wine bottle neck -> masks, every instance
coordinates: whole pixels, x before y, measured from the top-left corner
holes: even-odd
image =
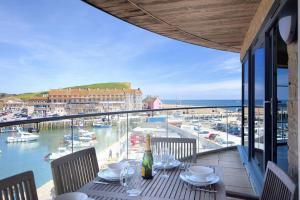
[[[150,139],[150,135],[147,135],[146,138],[145,151],[151,151],[150,142],[151,144]]]

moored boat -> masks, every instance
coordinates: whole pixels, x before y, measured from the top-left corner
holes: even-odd
[[[53,152],[48,154],[43,158],[46,160],[54,160],[61,157],[66,155],[72,153],[70,149],[69,151],[66,147],[59,147],[57,152]]]
[[[20,127],[17,127],[17,131],[16,135],[11,136],[7,137],[6,142],[8,143],[12,143],[27,142],[31,142],[36,141],[39,137],[39,135],[37,135],[27,132],[23,131]]]
[[[90,131],[82,129],[79,129],[78,131],[80,135],[80,136],[85,137],[89,137],[93,139],[91,140],[95,140],[96,139],[96,135],[95,132]]]
[[[94,142],[90,141],[75,141],[77,140],[73,141],[73,145],[71,141],[70,143],[69,141],[68,148],[72,148],[72,147],[77,149],[80,148],[84,148],[93,146]]]
[[[79,128],[78,133],[74,133],[72,138],[72,134],[70,134],[64,135],[64,140],[67,142],[71,141],[72,139],[74,140],[87,142],[88,141],[95,140],[96,138],[96,134],[94,132],[85,130],[84,129],[80,129]]]

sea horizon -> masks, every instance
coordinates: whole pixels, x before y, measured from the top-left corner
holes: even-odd
[[[240,106],[242,105],[242,101],[237,99],[227,100],[229,99],[219,100],[221,99],[215,100],[211,99],[211,100],[204,99],[200,99],[196,100],[194,99],[188,100],[190,99],[181,100],[167,99],[163,99],[161,100],[163,104],[171,104],[180,105],[197,106]]]

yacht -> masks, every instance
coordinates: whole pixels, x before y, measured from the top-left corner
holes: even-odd
[[[86,130],[80,128],[76,134],[74,132],[73,136],[73,140],[81,141],[88,142],[86,141],[96,140],[96,134],[94,132]],[[70,134],[66,134],[68,135],[64,135],[64,140],[68,142],[70,142],[72,139],[72,135]]]
[[[96,139],[96,135],[95,132],[90,131],[82,129],[79,129],[78,131],[80,136],[85,137],[89,137],[93,139],[94,141]]]
[[[48,154],[48,155],[45,156],[45,160],[54,160],[61,157],[71,153],[73,153],[65,147],[59,147],[57,152],[53,152]]]
[[[73,129],[74,128],[83,128],[84,127],[84,123],[82,122],[81,122],[78,124],[73,125]],[[72,129],[72,126],[70,126],[71,127]]]
[[[71,142],[72,140],[73,139],[75,141],[90,141],[94,139],[90,136],[83,136],[76,134],[73,135],[73,137],[72,139],[72,135],[70,134],[66,134],[68,135],[64,135],[64,141],[67,142]]]
[[[40,136],[27,132],[23,131],[20,127],[17,127],[17,131],[16,135],[11,136],[7,137],[6,142],[9,143],[28,142],[31,142],[36,141],[39,137]]]
[[[77,140],[73,141],[73,148],[77,148],[76,149],[80,148],[84,148],[93,146],[94,143],[90,141],[85,141],[87,142],[83,141],[75,141]],[[69,142],[68,147],[68,148],[72,148],[72,142]]]

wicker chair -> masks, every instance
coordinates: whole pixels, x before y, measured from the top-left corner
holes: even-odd
[[[196,139],[188,138],[175,138],[157,137],[151,138],[152,148],[158,152],[164,147],[165,147],[169,148],[171,155],[174,155],[177,160],[184,161],[190,161],[196,163]]]
[[[88,148],[62,157],[55,160],[51,162],[52,173],[55,189],[57,195],[69,192],[73,192],[77,190],[87,183],[94,179],[99,171],[99,168],[96,155],[95,148]]]
[[[32,171],[28,171],[0,180],[0,199],[5,200],[10,200],[14,199],[21,200],[38,200],[38,199],[35,182],[34,180],[34,176]]]
[[[249,195],[239,193],[231,191],[226,191],[226,196],[240,199],[255,200],[259,199],[260,200],[293,200],[294,198],[295,193],[296,189],[296,186],[290,178],[286,175],[284,171],[274,164],[273,162],[269,161],[267,165],[267,168],[265,174],[263,188],[262,193],[260,197]]]

